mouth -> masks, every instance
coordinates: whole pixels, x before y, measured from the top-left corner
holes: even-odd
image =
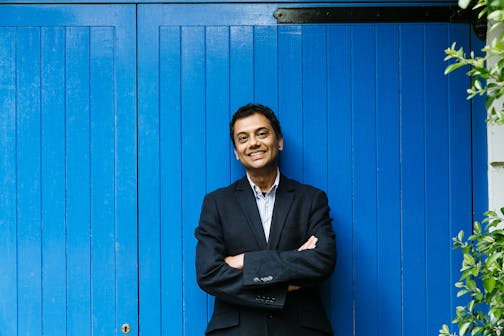
[[[247,155],[250,157],[253,158],[259,158],[263,156],[265,152],[266,151],[255,151],[257,152],[253,152]]]

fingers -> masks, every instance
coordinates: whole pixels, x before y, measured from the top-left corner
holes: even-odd
[[[301,251],[309,249],[314,249],[318,240],[319,239],[312,235],[302,246],[298,248],[298,251]]]
[[[296,291],[297,290],[301,289],[301,287],[300,286],[292,285],[288,285],[288,292]]]
[[[224,261],[230,266],[234,268],[241,269],[243,269],[244,255],[243,253],[235,256],[231,256],[225,257]]]

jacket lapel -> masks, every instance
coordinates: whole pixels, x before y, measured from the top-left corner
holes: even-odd
[[[263,227],[259,212],[257,207],[257,203],[255,197],[248,181],[246,176],[238,181],[236,187],[235,193],[239,204],[243,213],[247,220],[247,222],[252,231],[257,242],[261,249],[265,249],[267,245]]]
[[[282,175],[281,176],[279,184],[276,194],[271,226],[269,239],[268,242],[268,249],[276,249],[278,246],[284,226],[285,226],[286,218],[289,212],[292,203],[294,199],[294,194],[295,188],[288,178],[287,178]]]

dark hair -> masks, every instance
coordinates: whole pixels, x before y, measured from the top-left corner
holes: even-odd
[[[261,114],[269,120],[272,127],[274,131],[278,138],[283,138],[282,133],[279,121],[273,111],[269,107],[259,104],[248,104],[239,108],[234,114],[229,125],[230,131],[230,135],[233,145],[235,145],[234,132],[234,126],[237,120],[250,116],[254,114]]]

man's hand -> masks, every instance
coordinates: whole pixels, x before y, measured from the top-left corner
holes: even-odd
[[[316,243],[318,240],[319,239],[312,235],[303,245],[298,248],[298,251],[308,250],[309,249],[313,249],[316,247]],[[288,285],[288,291],[290,292],[295,291],[301,289],[301,287],[296,285]]]
[[[229,256],[224,259],[225,262],[231,267],[239,269],[243,269],[244,258],[244,254],[243,253],[235,256]]]
[[[298,248],[298,251],[301,251],[310,249],[314,249],[318,240],[319,239],[312,235],[303,245]]]
[[[238,255],[225,257],[224,261],[231,267],[238,269],[243,269],[244,259],[244,255],[243,253]],[[318,240],[315,236],[312,235],[303,245],[298,248],[298,251],[301,251],[310,249],[314,249]],[[296,290],[300,288],[300,287],[292,285],[289,285],[289,291]]]

